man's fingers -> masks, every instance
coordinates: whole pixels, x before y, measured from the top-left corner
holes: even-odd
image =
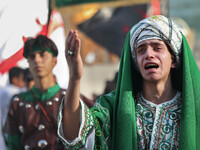
[[[71,28],[68,34],[68,37],[67,38],[72,34],[73,30]]]
[[[72,56],[77,57],[75,56],[80,55],[80,50],[81,42],[79,38],[78,39],[78,34],[76,30],[73,30],[71,29],[68,34],[66,42],[66,47],[65,52],[67,59],[68,57],[70,61],[72,59],[69,57],[74,57]]]
[[[76,42],[75,48],[76,54],[80,54],[80,52],[81,42],[79,38],[78,39],[77,37]]]
[[[75,51],[75,46],[77,37],[77,33],[75,33],[73,37],[72,42],[70,46],[70,50]]]
[[[74,39],[74,35],[76,34],[76,31],[70,30],[70,31],[67,38],[66,43],[66,48],[67,50],[70,49],[72,43]]]

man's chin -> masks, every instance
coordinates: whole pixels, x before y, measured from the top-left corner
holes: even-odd
[[[44,76],[40,73],[37,73],[36,77],[38,78],[42,78]]]
[[[161,79],[157,76],[153,75],[152,75],[150,76],[149,76],[145,78],[144,79],[149,82],[156,83]]]

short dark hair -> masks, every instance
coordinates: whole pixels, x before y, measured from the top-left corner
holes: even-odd
[[[24,56],[25,58],[29,58],[28,57],[32,51],[32,46],[35,40],[35,39],[31,37],[27,39],[24,45],[23,57]]]
[[[178,63],[178,59],[177,61],[176,56],[174,52],[171,47],[166,43],[168,42],[164,42],[167,47],[169,52],[170,52],[172,58],[172,62],[177,64]]]
[[[35,38],[31,38],[26,41],[24,45],[24,49],[23,56],[27,58],[28,58],[29,55],[33,52],[34,48],[38,47],[41,49],[39,50],[46,51],[48,49],[52,52],[53,56],[57,57],[56,56],[58,55],[58,51],[57,47],[53,41],[46,36],[42,35],[39,35]]]
[[[13,84],[12,81],[13,78],[15,77],[19,78],[22,73],[23,76],[24,72],[24,69],[23,69],[19,67],[13,67],[9,69],[9,81],[12,85]]]

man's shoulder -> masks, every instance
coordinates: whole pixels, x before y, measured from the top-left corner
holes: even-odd
[[[28,91],[27,89],[27,91],[22,92],[18,94],[15,94],[18,96],[22,98],[26,96],[31,94],[29,89]]]
[[[16,101],[16,99],[22,100],[26,101],[25,100],[30,97],[30,93],[31,94],[29,90],[27,91],[26,91],[13,95],[12,100],[12,101]]]

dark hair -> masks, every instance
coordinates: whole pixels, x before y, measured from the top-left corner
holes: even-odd
[[[26,58],[29,56],[32,51],[32,46],[35,40],[36,39],[29,37],[31,38],[28,38],[24,45],[23,57],[24,56]]]
[[[46,51],[48,49],[54,54],[52,55],[56,57],[58,54],[58,50],[55,44],[52,40],[47,37],[43,35],[39,35],[34,39],[35,38],[31,38],[25,42],[23,56],[27,58],[29,58],[27,57],[31,54],[30,53],[34,51],[34,48],[39,47],[42,51]]]
[[[9,81],[12,85],[13,84],[12,81],[13,78],[15,77],[19,78],[22,73],[23,76],[24,72],[24,69],[23,69],[19,67],[11,67],[13,68],[9,69]]]
[[[176,64],[178,63],[178,61],[174,52],[170,46],[169,47],[169,43],[168,45],[166,41],[165,44],[166,45],[168,50],[170,53],[172,58],[172,62]]]
[[[179,57],[181,58],[178,60],[177,61],[177,57],[171,47],[165,42],[166,45],[170,53],[172,58],[172,62],[174,63],[176,67],[171,69],[171,74],[172,84],[173,88],[179,91],[182,91],[182,70],[183,72],[181,63],[182,59],[181,61],[182,55],[182,54],[181,52]]]
[[[50,48],[51,50],[55,55],[56,57],[58,54],[58,50],[54,42],[50,39],[45,36],[41,35],[37,36],[32,46],[32,47],[39,46],[42,50],[46,50],[46,49]]]

